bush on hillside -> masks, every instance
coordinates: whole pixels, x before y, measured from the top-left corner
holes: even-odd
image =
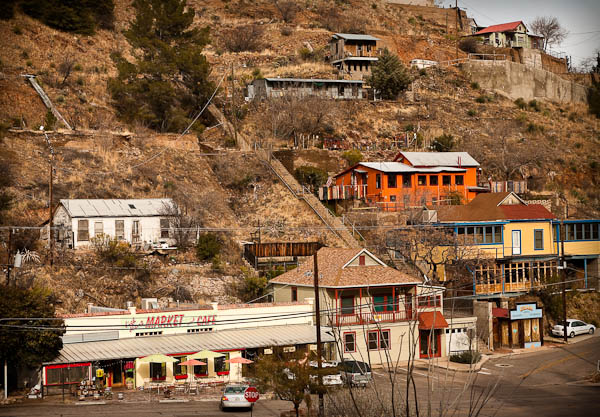
[[[455,144],[455,140],[453,135],[448,134],[443,134],[443,135],[436,137],[433,141],[431,145],[432,149],[437,152],[450,152],[454,148]]]
[[[103,263],[113,266],[125,268],[134,268],[137,264],[137,260],[135,255],[131,250],[128,244],[106,235],[99,235],[90,239],[97,257]]]
[[[600,82],[595,82],[594,80],[592,87],[588,91],[588,97],[587,95],[589,109],[590,113],[594,115],[598,118],[600,118]]]
[[[353,166],[362,161],[363,157],[362,153],[359,150],[355,149],[351,149],[353,150],[344,151],[346,152],[342,153],[342,158],[343,158],[347,161],[349,166]]]
[[[223,43],[226,49],[231,52],[258,51],[262,50],[264,46],[262,41],[264,30],[262,27],[254,24],[249,24],[236,27],[229,30],[225,31],[222,37]]]
[[[200,235],[196,244],[196,255],[199,261],[203,261],[212,260],[220,253],[221,249],[221,243],[216,235],[212,233],[205,233]]]
[[[23,12],[49,26],[59,30],[87,35],[92,35],[97,28],[108,29],[114,29],[114,0],[23,0],[14,3],[19,3]]]
[[[477,53],[478,49],[478,39],[473,37],[464,37],[459,43],[459,48],[463,51],[467,53]]]
[[[407,88],[411,81],[410,77],[405,67],[397,56],[392,54],[386,47],[379,59],[372,69],[372,74],[369,80],[369,84],[376,90],[377,90],[383,99],[393,100],[397,98],[400,92]]]
[[[327,173],[323,170],[319,168],[311,166],[300,166],[295,170],[294,175],[295,177],[301,184],[317,188],[321,186],[326,182],[328,177]]]

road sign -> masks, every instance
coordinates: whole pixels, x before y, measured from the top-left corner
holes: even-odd
[[[252,403],[256,402],[259,398],[259,394],[258,390],[254,387],[249,387],[245,390],[244,395],[244,397],[247,401]]]

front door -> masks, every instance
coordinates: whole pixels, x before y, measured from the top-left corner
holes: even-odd
[[[519,230],[513,230],[512,233],[512,255],[521,255],[521,231]]]
[[[420,342],[420,358],[424,358],[441,357],[441,347],[440,343],[441,335],[441,330],[419,330]]]

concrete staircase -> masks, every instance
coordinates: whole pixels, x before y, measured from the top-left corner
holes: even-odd
[[[47,108],[52,112],[54,116],[66,126],[69,130],[73,130],[72,128],[66,120],[58,110],[53,104],[41,86],[37,82],[35,75],[26,74],[21,76],[25,77],[24,78],[28,79],[34,89],[38,94]]]

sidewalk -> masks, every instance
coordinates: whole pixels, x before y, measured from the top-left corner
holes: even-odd
[[[420,359],[414,360],[414,369],[427,370],[431,368],[437,368],[437,370],[447,370],[457,372],[476,372],[480,370],[483,364],[490,359],[487,355],[482,355],[481,359],[478,363],[472,364],[464,364],[450,361],[448,357],[442,358],[437,358],[429,360]],[[409,361],[403,361],[398,364],[401,369],[406,369]]]

